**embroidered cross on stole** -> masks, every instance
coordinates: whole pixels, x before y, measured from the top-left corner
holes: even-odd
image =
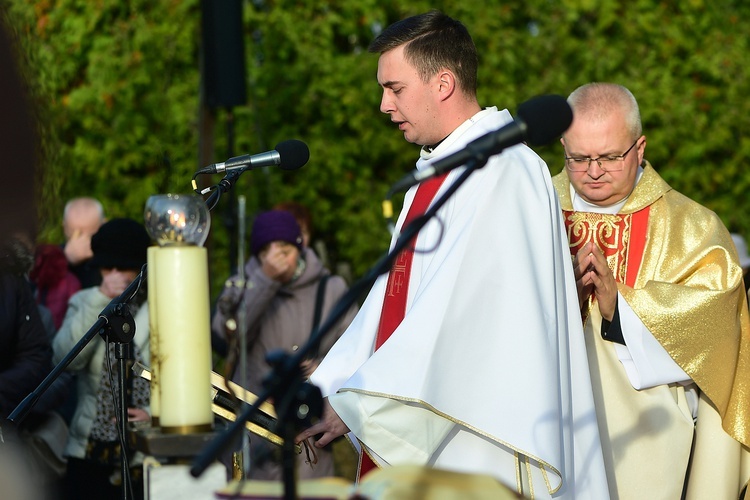
[[[375,350],[381,347],[404,319],[405,314],[411,268],[414,252],[413,248],[408,247],[399,253],[389,273],[379,326],[376,337]],[[430,179],[420,184],[405,219],[402,227],[405,227],[416,218],[424,214],[448,174]],[[358,469],[358,478],[362,477],[377,466],[363,449],[360,455],[360,461]]]

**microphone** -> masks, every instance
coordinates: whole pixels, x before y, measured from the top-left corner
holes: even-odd
[[[308,147],[304,142],[292,139],[283,141],[276,145],[274,150],[254,155],[244,155],[228,159],[224,162],[212,164],[197,171],[195,175],[202,174],[209,174],[238,171],[240,173],[247,170],[270,166],[278,166],[284,170],[295,170],[300,168],[308,162],[310,153]]]
[[[527,142],[532,145],[542,145],[552,141],[561,135],[570,126],[573,117],[572,110],[564,97],[557,95],[545,95],[530,99],[519,105],[517,112],[518,117],[513,121],[494,131],[488,133],[471,142],[463,149],[433,163],[423,170],[414,170],[395,183],[390,190],[390,194],[404,190],[427,179],[441,175],[472,160],[483,160],[521,142]]]

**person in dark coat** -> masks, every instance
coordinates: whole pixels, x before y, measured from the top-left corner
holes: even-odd
[[[0,415],[4,420],[25,397],[37,387],[50,371],[52,352],[49,339],[42,323],[30,285],[25,276],[28,263],[24,261],[22,254],[23,244],[14,239],[0,248]]]

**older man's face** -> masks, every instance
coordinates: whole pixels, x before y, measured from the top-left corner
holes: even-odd
[[[587,116],[575,116],[572,124],[561,141],[565,150],[565,156],[582,159],[620,156],[627,152],[621,164],[616,166],[622,170],[607,169],[607,165],[603,163],[603,169],[597,161],[591,161],[586,171],[566,171],[577,194],[586,201],[597,206],[609,206],[626,198],[634,188],[638,166],[642,163],[646,142],[645,135],[638,138],[632,137],[625,124],[623,113],[618,111],[612,113],[604,119],[592,119]],[[635,141],[635,146],[628,151]]]

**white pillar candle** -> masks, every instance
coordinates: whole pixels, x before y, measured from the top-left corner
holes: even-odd
[[[211,370],[210,321],[210,303],[208,285],[207,253],[205,248],[196,246],[164,246],[153,252],[155,262],[158,338],[158,384],[160,391],[160,425],[163,433],[186,434],[210,430],[213,422],[210,376]]]
[[[160,414],[159,379],[158,374],[159,361],[158,333],[158,326],[156,317],[157,305],[156,278],[156,251],[160,248],[155,246],[148,247],[147,260],[147,281],[150,335],[149,342],[151,364],[150,369],[151,374],[150,381],[150,407],[153,427],[158,427]]]

